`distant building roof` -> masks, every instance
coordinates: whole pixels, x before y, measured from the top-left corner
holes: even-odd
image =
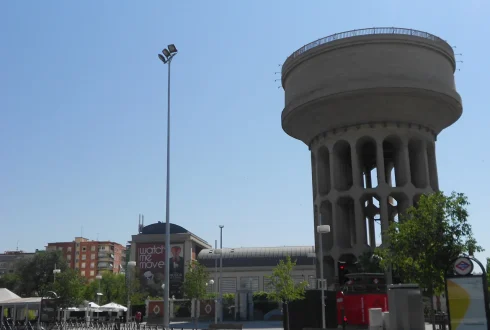
[[[166,232],[166,224],[161,222],[151,224],[142,228],[141,233],[142,234],[165,234]],[[190,232],[186,229],[182,227],[175,224],[170,223],[170,234],[181,234],[188,233]]]
[[[304,246],[286,247],[267,247],[245,248],[223,248],[223,267],[235,267],[258,266],[276,266],[280,260],[282,260],[289,256],[295,261],[297,265],[312,265],[314,261],[308,254],[315,252],[313,246]],[[197,258],[199,262],[207,267],[213,267],[215,263],[215,260],[219,260],[220,255],[215,253],[215,249],[204,249],[199,254]]]
[[[0,288],[0,302],[7,301],[13,299],[19,299],[22,298],[11,291],[5,288]]]
[[[30,297],[26,298],[17,298],[1,301],[1,302],[3,306],[8,305],[17,305],[36,304],[40,304],[42,300],[42,298],[40,297]]]

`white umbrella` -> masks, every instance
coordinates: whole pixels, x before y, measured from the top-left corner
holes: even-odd
[[[89,306],[87,307],[94,308],[99,308],[100,306],[93,302],[89,302],[87,305]]]
[[[127,307],[121,305],[113,302],[107,304],[106,305],[100,306],[100,308],[105,310],[112,311],[119,311],[121,310],[125,312],[127,311]]]

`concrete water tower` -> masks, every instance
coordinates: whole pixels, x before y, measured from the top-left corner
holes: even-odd
[[[282,68],[282,85],[285,91],[285,105],[282,115],[282,127],[287,134],[304,142],[311,152],[315,228],[319,224],[331,225],[331,233],[323,236],[325,278],[334,279],[338,260],[353,263],[360,254],[382,243],[382,233],[392,221],[397,221],[397,215],[416,203],[421,194],[438,190],[435,144],[438,133],[458,120],[462,113],[462,101],[456,90],[454,78],[456,63],[452,47],[444,40],[425,32],[399,28],[372,28],[339,33],[305,45],[288,57]],[[318,252],[318,236],[315,231],[316,252]]]

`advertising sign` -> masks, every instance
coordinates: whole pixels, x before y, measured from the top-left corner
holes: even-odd
[[[214,317],[215,313],[215,304],[214,300],[201,300],[200,303],[200,317]]]
[[[162,324],[164,316],[164,306],[163,301],[147,301],[147,323],[150,324]]]
[[[55,299],[51,299],[43,298],[41,301],[41,314],[40,321],[43,322],[48,323],[52,323],[56,322],[57,314],[57,303]]]
[[[170,254],[165,254],[165,247],[164,243],[141,243],[137,245],[137,266],[140,272],[140,284],[151,296],[161,296],[163,292],[162,285],[164,283],[165,271],[165,262],[169,262],[170,272],[170,296],[174,296],[179,299],[181,295],[181,288],[184,277],[184,253],[183,244],[172,244]]]
[[[485,305],[484,288],[483,276],[462,276],[459,277],[446,278],[447,290],[447,298],[452,330],[488,330]]]

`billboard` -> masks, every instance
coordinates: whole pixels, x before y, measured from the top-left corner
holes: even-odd
[[[170,272],[170,296],[175,296],[177,299],[182,297],[181,289],[184,278],[184,270],[185,266],[184,259],[184,251],[183,244],[171,244],[170,254],[165,254],[165,247],[164,243],[141,243],[137,245],[137,264],[140,274],[140,281],[141,287],[147,291],[152,296],[163,296],[162,284],[164,283],[165,271],[165,262],[169,262]]]
[[[474,330],[487,329],[487,322],[484,291],[485,290],[482,276],[463,276],[457,277],[447,278],[447,300],[449,308],[450,321],[452,330],[465,330],[470,329]]]

